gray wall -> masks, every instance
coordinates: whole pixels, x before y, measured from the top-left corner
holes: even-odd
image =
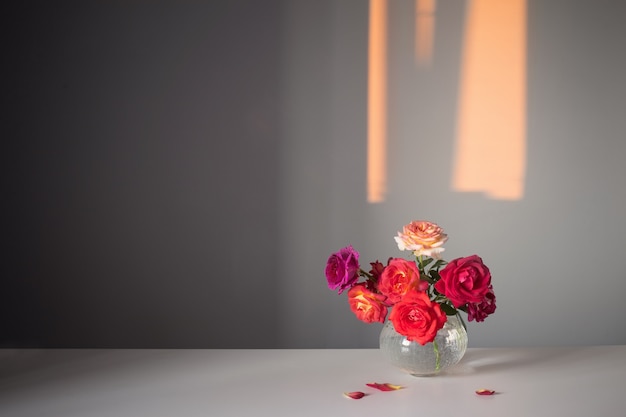
[[[2,98],[6,101],[3,165],[5,224],[3,236],[8,251],[3,254],[2,337],[4,345],[169,347],[248,346],[256,347],[276,345],[278,330],[273,324],[279,314],[279,293],[268,290],[275,287],[279,220],[277,208],[280,140],[281,10],[280,2],[231,1],[209,2],[98,2],[45,3],[4,16],[11,21],[10,37],[2,37],[10,52],[4,59],[11,75],[4,80],[9,92]]]
[[[400,255],[392,237],[411,218],[428,218],[441,224],[450,236],[446,258],[479,253],[492,269],[498,312],[480,325],[470,324],[470,346],[626,344],[621,303],[626,295],[626,273],[621,263],[626,245],[626,114],[625,3],[617,1],[528,1],[527,168],[523,200],[505,201],[450,190],[466,1],[438,0],[434,61],[430,70],[415,70],[412,59],[412,1],[390,0],[389,192],[385,203],[366,203],[365,164],[366,159],[367,1],[235,1],[203,2],[86,2],[15,9],[5,14],[3,121],[3,254],[0,304],[1,346],[142,347],[375,347],[380,326],[360,323],[351,315],[345,298],[327,290],[322,272],[328,254],[346,244],[355,245],[365,261]]]

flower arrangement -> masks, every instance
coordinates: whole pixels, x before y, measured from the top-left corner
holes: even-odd
[[[475,255],[455,259],[449,262],[442,259],[443,245],[449,238],[437,224],[427,221],[411,221],[395,237],[399,250],[412,252],[416,260],[390,257],[385,265],[378,261],[370,262],[371,270],[367,272],[360,267],[359,254],[352,246],[347,246],[329,256],[325,271],[329,288],[340,294],[347,290],[350,308],[359,320],[367,323],[384,322],[390,308],[389,319],[397,332],[411,340],[423,345],[433,341],[437,333],[445,324],[448,316],[456,315],[460,311],[467,313],[469,321],[481,322],[495,312],[496,306],[490,271],[479,256]]]

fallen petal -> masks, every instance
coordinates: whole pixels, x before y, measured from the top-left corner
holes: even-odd
[[[353,399],[360,399],[364,397],[365,395],[365,393],[361,392],[344,392],[343,395],[348,398]]]
[[[374,388],[383,391],[392,391],[401,389],[403,387],[399,385],[395,385],[388,383],[367,383],[366,386]]]
[[[484,389],[485,388],[477,390],[476,389],[476,394],[481,395],[494,395],[495,393],[495,391],[494,390]]]

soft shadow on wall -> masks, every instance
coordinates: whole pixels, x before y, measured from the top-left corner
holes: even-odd
[[[222,1],[200,2],[139,1],[13,4],[4,9],[3,48],[6,62],[3,135],[6,141],[1,163],[4,200],[2,281],[0,295],[0,346],[73,347],[268,347],[276,345],[277,292],[278,186],[278,159],[281,143],[279,118],[282,25],[280,1]]]

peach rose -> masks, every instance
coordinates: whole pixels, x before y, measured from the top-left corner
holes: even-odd
[[[415,256],[421,255],[438,258],[440,253],[444,251],[443,244],[447,241],[448,237],[438,225],[434,223],[426,221],[414,221],[404,226],[402,232],[398,232],[398,236],[394,237],[400,250],[409,250],[414,252]]]
[[[348,293],[348,299],[350,307],[359,320],[368,323],[378,322],[383,323],[387,314],[387,308],[384,303],[383,303],[386,297],[380,294],[374,292],[367,288],[364,283],[360,283],[353,286]]]
[[[431,301],[426,293],[414,290],[407,293],[401,301],[395,304],[389,317],[394,326],[395,330],[409,340],[424,345],[434,340],[439,329],[443,327],[447,320],[447,316],[441,309],[438,303]]]
[[[395,258],[390,260],[388,264],[383,271],[380,276],[378,288],[381,293],[387,297],[387,303],[394,304],[397,302],[410,290],[416,288],[419,284],[420,274],[415,263],[401,258]]]

